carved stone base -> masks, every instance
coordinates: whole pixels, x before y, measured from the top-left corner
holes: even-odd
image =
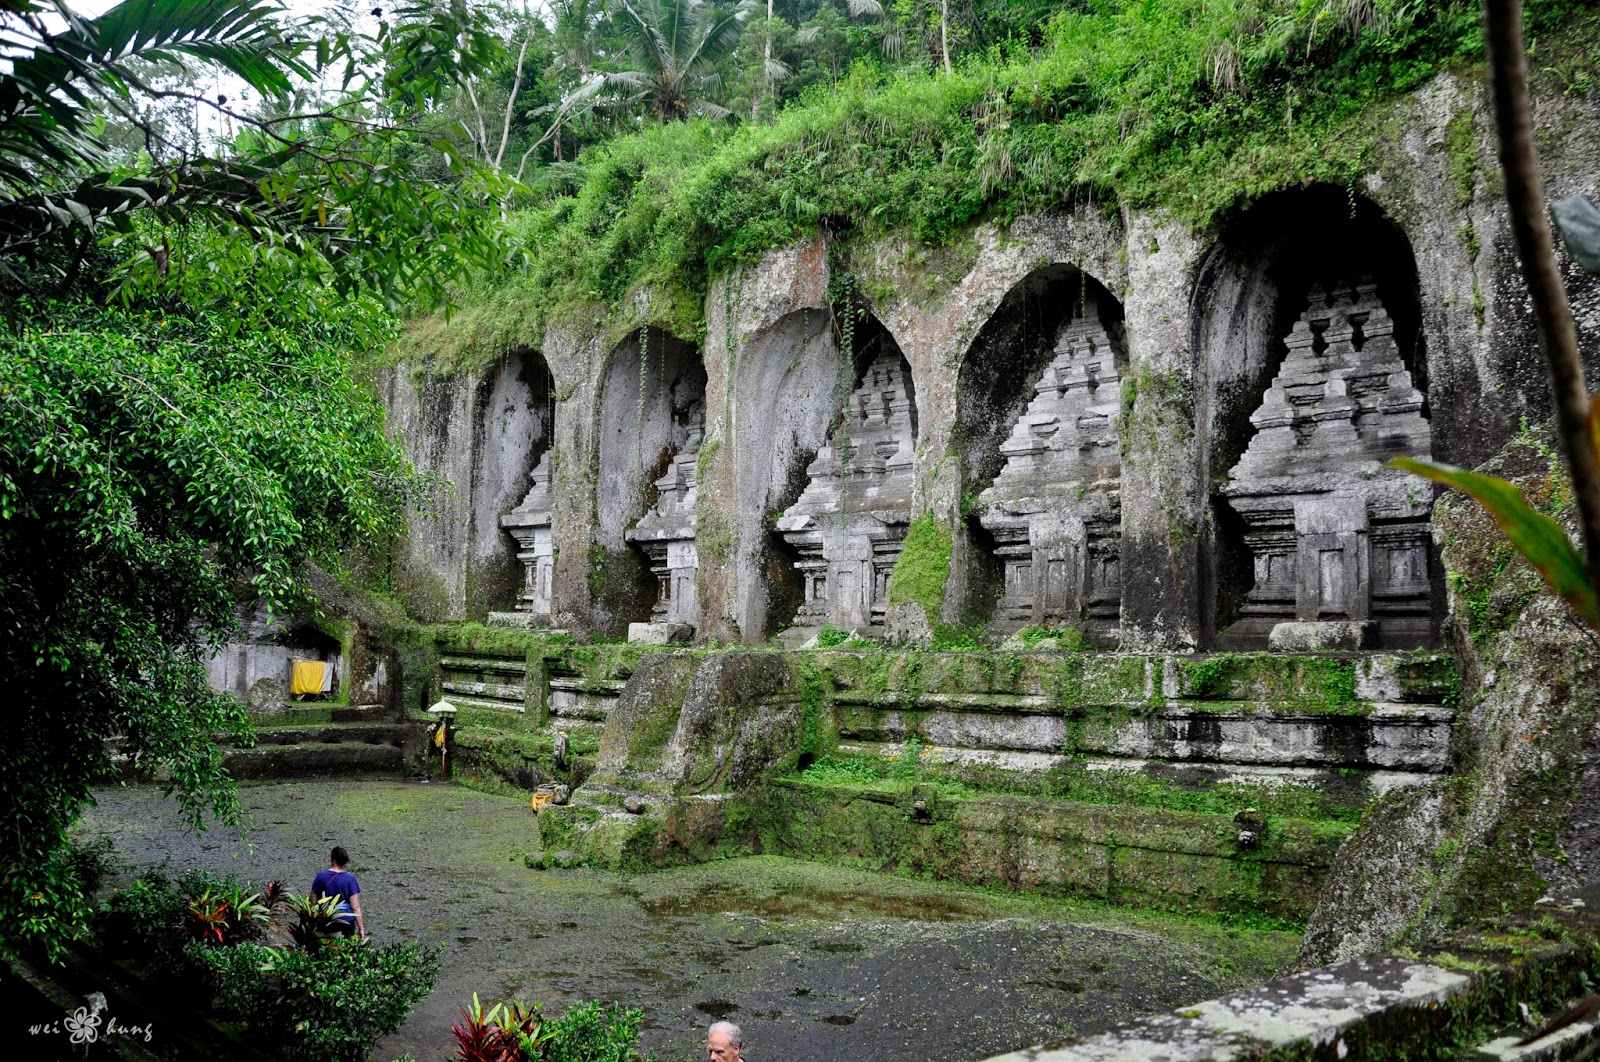
[[[686,642],[692,640],[694,632],[693,625],[679,623],[629,623],[627,642],[642,644],[663,645],[675,642]]]
[[[1376,640],[1377,624],[1369,621],[1315,621],[1311,622],[1283,622],[1274,626],[1267,637],[1269,650],[1284,652],[1300,652],[1324,650],[1358,650],[1371,647]]]

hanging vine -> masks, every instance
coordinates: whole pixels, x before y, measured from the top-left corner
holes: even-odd
[[[636,425],[636,434],[640,451],[640,462],[642,466],[647,456],[644,452],[644,422],[646,394],[648,383],[648,371],[649,327],[647,323],[640,329],[639,344],[639,370]]]
[[[837,387],[839,394],[839,423],[832,434],[844,436],[834,446],[839,461],[840,475],[841,508],[848,495],[851,452],[849,433],[850,401],[854,391],[856,370],[855,361],[855,339],[857,323],[863,314],[859,301],[857,280],[851,272],[837,266],[830,271],[828,299],[838,351]]]

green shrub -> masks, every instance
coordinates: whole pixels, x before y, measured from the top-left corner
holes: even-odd
[[[397,1031],[415,1003],[431,992],[441,965],[440,950],[409,942],[378,947],[351,941],[340,947],[324,947],[314,954],[248,942],[229,949],[192,944],[184,956],[204,976],[220,1018],[241,1023],[255,1041],[284,1062],[364,1062],[377,1038]]]
[[[625,1009],[613,1004],[588,1002],[571,1005],[561,1016],[550,1023],[554,1028],[550,1046],[549,1062],[633,1062],[641,1058],[638,1043],[644,1012],[639,1008]]]

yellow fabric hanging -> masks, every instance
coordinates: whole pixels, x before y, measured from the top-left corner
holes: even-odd
[[[434,734],[433,741],[435,747],[442,749],[445,747],[445,723],[441,721]]]
[[[292,660],[291,695],[310,694],[321,694],[324,690],[324,677],[327,664],[321,661],[301,660]]]

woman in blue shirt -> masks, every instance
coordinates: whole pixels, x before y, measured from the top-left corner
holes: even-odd
[[[330,867],[319,872],[316,876],[310,891],[311,899],[318,900],[331,895],[339,897],[341,913],[337,924],[342,935],[351,936],[358,933],[362,941],[367,939],[359,896],[360,886],[354,875],[344,869],[350,858],[343,846],[335,846],[330,853]]]

